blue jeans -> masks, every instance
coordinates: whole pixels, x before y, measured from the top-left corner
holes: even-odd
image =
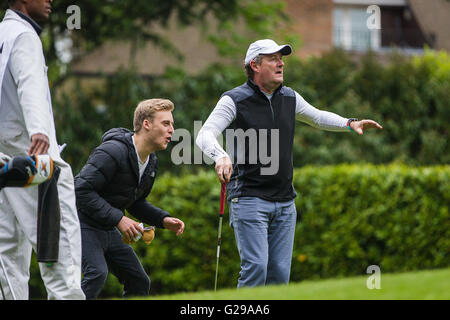
[[[233,198],[229,204],[230,212],[230,225],[234,230],[236,242],[241,261],[240,277],[238,281],[238,288],[245,286],[249,287],[273,284],[285,284],[289,283],[294,237],[297,213],[294,200],[286,202],[273,202],[254,197]]]

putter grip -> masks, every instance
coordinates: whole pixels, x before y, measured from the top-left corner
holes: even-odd
[[[222,183],[224,184],[221,184],[221,188],[220,203],[220,215],[223,215],[224,213],[225,202],[226,188],[226,184]]]

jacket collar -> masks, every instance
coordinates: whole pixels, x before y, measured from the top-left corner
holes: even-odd
[[[138,179],[139,181],[139,171],[138,160],[137,151],[133,142],[132,137],[135,134],[131,132],[125,134],[125,136],[128,146],[128,156],[134,173]],[[149,168],[152,167],[156,157],[155,153],[154,152],[149,155],[149,161],[144,171],[143,178],[142,176],[141,182],[144,181],[144,177],[148,174]]]
[[[39,36],[42,31],[42,27],[31,18],[23,13],[17,10],[11,9],[7,9],[5,15],[4,20],[8,19],[12,19],[20,21],[33,28]]]
[[[133,171],[139,182],[139,171],[138,160],[134,144],[133,143],[132,136],[133,134],[134,133],[130,132],[125,134],[125,138],[127,143],[128,149],[128,155],[131,165]]]

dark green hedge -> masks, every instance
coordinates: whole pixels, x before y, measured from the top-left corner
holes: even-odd
[[[295,171],[295,185],[299,195],[296,201],[301,217],[297,227],[292,272],[292,279],[296,281],[311,278],[342,276],[363,274],[368,266],[374,264],[380,266],[382,272],[396,272],[412,270],[444,267],[450,265],[450,217],[449,213],[450,197],[450,166],[444,166],[415,168],[397,165],[385,166],[364,165],[360,166],[339,165],[334,167],[308,167]]]
[[[382,272],[391,272],[448,267],[450,263],[450,182],[450,166],[418,167],[409,167],[401,165],[378,166],[370,165],[310,166],[295,170],[294,184],[298,194],[296,201],[298,218],[292,264],[291,281],[365,274],[367,267],[374,264],[380,266]],[[184,221],[186,225],[185,233],[179,238],[169,231],[158,229],[153,243],[149,246],[140,241],[134,247],[152,281],[152,294],[212,289],[214,284],[220,187],[212,169],[206,172],[202,171],[197,175],[185,174],[180,175],[166,174],[159,177],[149,198],[152,203],[163,208]],[[236,249],[233,231],[228,224],[227,207],[223,226],[218,288],[236,287],[239,271],[239,257]],[[121,296],[122,289],[114,277],[110,275],[101,297]],[[33,271],[32,293],[46,295],[43,288],[37,288],[39,277],[35,265]]]

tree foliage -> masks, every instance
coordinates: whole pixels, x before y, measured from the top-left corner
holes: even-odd
[[[235,24],[239,19],[243,20],[247,28],[258,34],[268,34],[275,22],[288,19],[282,12],[283,2],[264,0],[181,0],[110,0],[100,1],[80,0],[75,3],[71,0],[60,0],[52,2],[52,12],[48,21],[43,24],[45,28],[41,36],[43,41],[46,59],[49,66],[49,78],[52,83],[59,83],[64,74],[70,71],[70,65],[62,57],[61,51],[58,46],[63,39],[70,39],[72,45],[70,50],[75,60],[110,40],[124,40],[131,41],[134,48],[142,45],[149,41],[164,48],[167,52],[182,59],[182,54],[166,39],[154,30],[156,25],[166,27],[173,16],[180,25],[190,25],[196,23],[203,24],[208,31],[207,16],[214,16],[219,23],[219,28],[222,39],[220,42],[210,31],[210,39],[219,47],[222,54],[230,53],[230,47],[242,44],[245,37],[226,27]],[[79,8],[81,25],[79,29],[68,30],[67,23],[74,12],[69,9],[75,5]],[[0,3],[0,13],[6,10],[8,6],[7,1]]]

